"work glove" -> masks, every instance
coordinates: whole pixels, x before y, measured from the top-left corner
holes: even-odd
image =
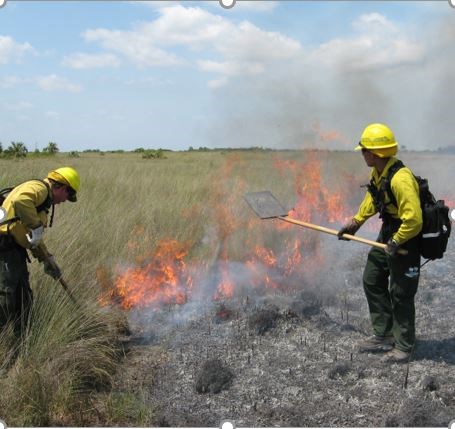
[[[384,249],[387,255],[388,254],[390,256],[395,256],[397,252],[399,246],[397,242],[394,239],[390,238],[386,245],[385,249]]]
[[[356,231],[357,232],[361,225],[357,223],[353,218],[352,220],[341,228],[337,233],[338,239],[343,240],[349,241],[349,239],[342,237],[344,233],[345,234],[355,235]]]
[[[50,255],[48,257],[49,261],[44,261],[44,272],[55,280],[59,280],[62,276],[61,270],[60,269],[56,263],[54,256]]]
[[[29,243],[31,248],[34,249],[40,244],[44,232],[44,228],[42,225],[34,229],[31,229],[29,233],[26,234],[26,237]]]

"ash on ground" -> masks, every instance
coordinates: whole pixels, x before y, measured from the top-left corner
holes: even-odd
[[[137,313],[131,320],[132,338],[142,338],[131,344],[125,358],[125,371],[119,384],[130,390],[144,391],[157,416],[157,426],[186,427],[217,427],[222,420],[230,419],[240,427],[373,427],[385,426],[416,427],[447,427],[455,416],[455,264],[450,259],[427,266],[422,276],[416,301],[416,320],[418,340],[410,365],[380,363],[380,355],[357,353],[356,342],[371,334],[367,307],[357,271],[340,279],[340,286],[337,292],[325,290],[323,286],[291,296],[272,295],[256,300],[244,296],[213,305],[200,306],[191,313],[186,308],[173,307],[154,314]],[[131,379],[131,364],[135,367],[134,374],[148,374],[135,381]]]

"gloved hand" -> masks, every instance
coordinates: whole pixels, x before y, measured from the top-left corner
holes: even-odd
[[[350,240],[341,236],[344,234],[348,234],[353,235],[357,232],[361,225],[357,223],[353,218],[352,220],[341,228],[337,233],[338,239],[343,240],[349,241]]]
[[[50,255],[49,255],[48,259],[50,260],[48,261],[44,261],[44,272],[55,280],[59,280],[62,276],[62,274],[60,269],[56,263],[55,260],[54,256]]]
[[[26,237],[31,246],[29,246],[33,249],[36,248],[39,244],[41,242],[44,231],[44,227],[42,225],[32,230],[27,234],[26,233]]]
[[[399,246],[397,242],[391,238],[390,238],[386,245],[385,252],[390,256],[395,256],[397,252]]]

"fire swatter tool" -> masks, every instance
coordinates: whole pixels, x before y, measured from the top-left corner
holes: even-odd
[[[256,214],[262,219],[268,219],[275,218],[290,223],[307,228],[333,235],[338,235],[338,231],[336,230],[313,224],[301,221],[288,217],[288,213],[281,204],[270,191],[262,191],[260,192],[254,192],[245,194],[244,197],[246,201]],[[379,248],[384,249],[386,248],[386,244],[348,234],[343,234],[341,237]],[[398,249],[398,253],[403,254],[407,254],[407,250],[403,249]]]

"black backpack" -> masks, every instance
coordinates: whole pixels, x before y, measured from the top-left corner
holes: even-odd
[[[445,205],[444,200],[437,200],[429,189],[428,180],[414,175],[419,187],[420,203],[422,211],[423,222],[422,229],[420,233],[420,253],[422,257],[431,260],[442,258],[447,247],[448,241],[451,231],[451,221],[449,217],[449,207]],[[387,176],[383,179],[379,190],[373,185],[373,179],[367,187],[373,198],[374,203],[382,219],[386,219],[389,215],[386,211],[386,205],[384,199],[385,191],[389,196],[391,205],[397,206],[396,199],[392,192],[390,183],[395,173],[405,165],[398,159],[389,169]]]
[[[46,187],[48,191],[48,196],[43,203],[36,207],[37,212],[46,211],[47,214],[52,206],[52,212],[49,227],[51,227],[53,222],[54,212],[54,208],[52,200],[50,188],[48,184],[42,180],[38,179],[32,179],[37,180],[43,183]],[[0,206],[2,206],[4,202],[8,195],[15,187],[8,187],[0,190]],[[16,217],[0,222],[0,226],[5,224],[14,222],[20,219],[16,215]]]

